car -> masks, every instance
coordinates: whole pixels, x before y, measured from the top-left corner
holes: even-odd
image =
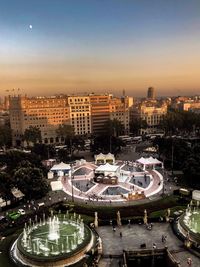
[[[14,220],[18,219],[21,215],[22,214],[18,211],[15,211],[10,213],[9,212],[8,217],[13,220]]]
[[[25,215],[25,213],[26,213],[24,209],[18,209],[18,211],[21,215]]]

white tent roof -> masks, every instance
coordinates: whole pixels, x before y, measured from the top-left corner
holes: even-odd
[[[110,172],[114,172],[120,167],[116,165],[112,165],[108,163],[104,164],[106,165],[101,165],[95,169],[97,170],[95,171]]]
[[[97,160],[98,159],[114,159],[114,154],[109,153],[107,154],[99,153],[101,154],[95,155],[95,159]]]
[[[158,160],[157,159],[152,157],[146,158],[141,157],[141,158],[136,161],[139,163],[140,163],[144,165],[148,165],[161,164],[162,162]]]
[[[99,153],[101,154],[95,155],[95,159],[104,159],[105,155],[103,153]]]
[[[145,165],[150,164],[148,160],[149,159],[147,159],[143,157],[139,158],[141,159],[136,160],[137,162],[142,164]]]
[[[60,190],[64,189],[63,188],[61,181],[52,181],[51,184],[52,191]]]
[[[154,164],[161,164],[162,162],[155,158],[151,157],[149,157],[148,160]]]
[[[71,168],[72,167],[68,164],[62,162],[58,164],[56,164],[49,170],[54,171],[61,171],[64,170],[62,171],[66,170],[70,170]]]

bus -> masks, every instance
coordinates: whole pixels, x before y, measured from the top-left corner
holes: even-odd
[[[127,135],[122,135],[124,136],[119,136],[117,137],[123,141],[123,142],[127,143],[131,143],[132,141],[132,137],[131,137]]]

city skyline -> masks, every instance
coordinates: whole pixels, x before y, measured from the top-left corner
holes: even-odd
[[[52,95],[62,93],[69,94],[87,92],[103,93],[104,91],[120,95],[125,88],[127,94],[133,96],[145,96],[148,86],[154,86],[158,96],[179,95],[192,95],[200,92],[200,56],[199,51],[200,39],[198,34],[200,21],[199,14],[200,3],[196,0],[188,1],[146,1],[89,1],[53,1],[48,0],[29,2],[23,0],[17,1],[1,1],[0,8],[0,28],[1,32],[0,55],[0,81],[1,93],[5,95],[7,90],[14,88],[22,88],[21,93],[31,95]]]

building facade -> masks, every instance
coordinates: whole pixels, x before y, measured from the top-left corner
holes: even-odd
[[[167,112],[167,104],[163,103],[155,102],[144,101],[135,105],[134,104],[131,114],[131,119],[140,119],[146,121],[147,125],[147,128],[143,129],[140,130],[140,133],[143,134],[156,133],[160,131],[159,126],[160,123],[164,116]]]
[[[62,96],[42,97],[38,97],[16,96],[10,97],[9,110],[10,122],[13,135],[13,145],[18,145],[22,144],[24,131],[31,126],[37,127],[40,129],[43,143],[60,143],[62,142],[61,138],[57,136],[57,131],[59,125],[68,124],[73,126],[75,134],[78,135],[99,134],[105,131],[104,127],[106,120],[117,118],[124,126],[126,134],[129,132],[129,108],[132,102],[130,97],[117,98],[110,94],[98,95],[90,94],[92,95],[83,95],[77,96],[73,95],[69,96],[61,95]]]

